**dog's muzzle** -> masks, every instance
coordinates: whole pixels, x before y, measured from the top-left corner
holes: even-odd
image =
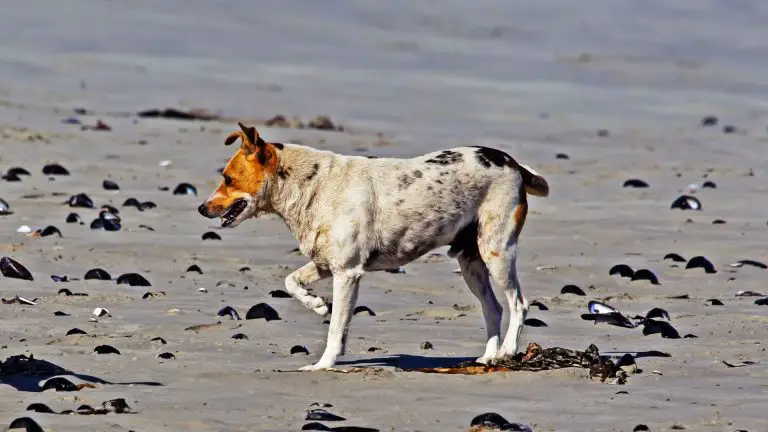
[[[198,212],[204,217],[208,218],[212,218],[215,216],[213,216],[208,212],[208,208],[206,204],[204,203],[198,207]]]

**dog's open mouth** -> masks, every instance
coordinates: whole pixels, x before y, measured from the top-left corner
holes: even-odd
[[[242,213],[247,209],[248,205],[247,201],[244,199],[237,199],[221,217],[223,221],[221,227],[227,227],[233,224]]]

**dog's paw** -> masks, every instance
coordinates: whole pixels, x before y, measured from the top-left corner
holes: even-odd
[[[320,363],[310,365],[299,368],[299,371],[310,372],[323,370],[328,369],[332,367],[332,365],[324,365]]]
[[[312,308],[312,310],[316,313],[321,316],[325,316],[329,314],[330,312],[330,308],[326,304],[320,305],[322,306]]]
[[[484,356],[480,357],[475,360],[478,363],[486,365],[491,365],[495,363],[498,359],[495,355],[493,356]]]

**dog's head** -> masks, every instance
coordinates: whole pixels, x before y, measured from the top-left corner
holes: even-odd
[[[210,218],[222,218],[222,227],[234,227],[250,217],[257,216],[259,212],[267,210],[268,200],[266,194],[266,185],[275,173],[278,165],[278,158],[275,145],[263,141],[254,127],[248,127],[238,122],[241,130],[230,134],[225,141],[225,145],[231,145],[240,138],[242,144],[227,164],[222,173],[222,180],[218,187],[198,209],[199,213],[205,217]]]

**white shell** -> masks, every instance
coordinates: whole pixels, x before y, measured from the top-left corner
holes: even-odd
[[[206,288],[202,287],[201,287],[197,289],[197,291],[202,293],[206,293],[209,291]]]
[[[27,225],[21,225],[17,230],[18,233],[29,233],[33,230]]]
[[[111,316],[110,312],[105,308],[98,307],[93,310],[92,315],[93,315],[97,317],[107,316]]]

